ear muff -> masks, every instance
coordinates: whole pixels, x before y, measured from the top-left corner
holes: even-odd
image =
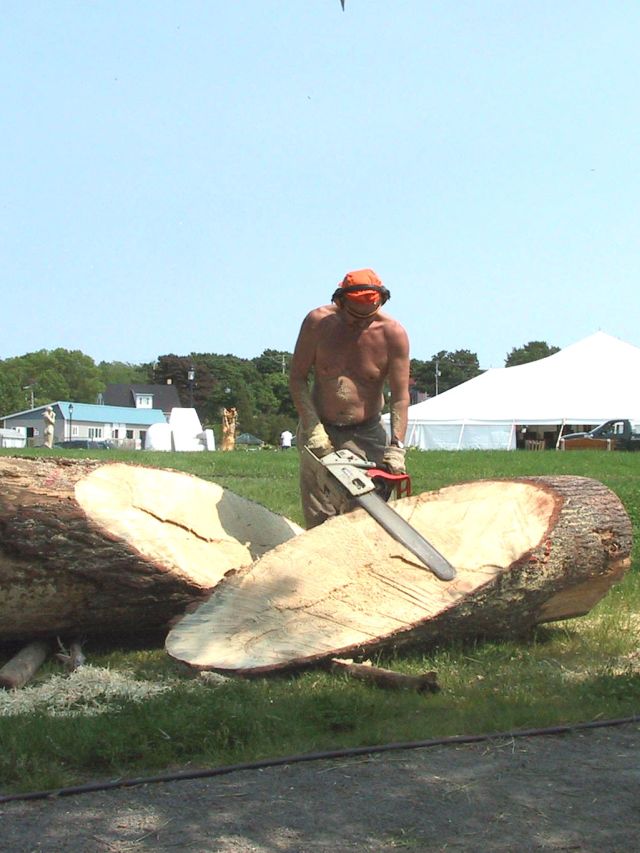
[[[390,291],[382,285],[350,285],[346,286],[341,286],[336,289],[331,298],[332,303],[342,304],[344,300],[345,295],[351,292],[364,291],[375,291],[380,293],[381,297],[381,305],[384,305],[391,297]]]

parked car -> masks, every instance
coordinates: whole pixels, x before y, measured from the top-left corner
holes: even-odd
[[[54,443],[53,447],[60,449],[79,449],[100,450],[113,449],[114,445],[112,441],[104,440],[78,439],[72,439]]]
[[[619,419],[606,421],[589,432],[581,432],[568,434],[562,437],[561,441],[564,445],[564,449],[573,442],[575,447],[589,448],[591,441],[594,447],[612,448],[618,450],[640,450],[640,420]]]

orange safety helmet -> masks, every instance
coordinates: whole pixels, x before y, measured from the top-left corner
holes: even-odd
[[[392,295],[373,270],[369,268],[348,272],[332,296],[332,302],[337,302],[346,299],[363,304],[373,304],[379,301],[384,305]]]

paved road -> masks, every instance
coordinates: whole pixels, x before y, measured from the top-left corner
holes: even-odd
[[[208,779],[162,783],[48,800],[0,804],[0,850],[15,853],[46,851],[58,853],[132,853],[136,851],[182,851],[228,853],[302,853],[318,851],[493,851],[577,851],[581,853],[626,853],[637,848],[640,835],[640,724],[631,724],[556,735],[388,752],[364,757],[303,763],[235,773]]]

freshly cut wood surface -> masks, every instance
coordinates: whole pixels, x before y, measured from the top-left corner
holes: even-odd
[[[215,484],[178,472],[122,464],[75,460],[6,458],[0,460],[0,640],[16,640],[72,631],[87,634],[143,631],[160,627],[210,591],[228,571],[249,564],[271,548],[302,532],[296,524]]]
[[[585,614],[630,564],[631,523],[619,499],[600,482],[581,477],[544,477],[465,483],[392,503],[393,507],[440,550],[458,570],[454,582],[440,581],[361,510],[334,519],[272,550],[250,568],[226,578],[206,602],[177,622],[165,642],[168,654],[197,668],[256,674],[317,663],[333,657],[354,655],[404,643],[416,644],[456,637],[523,634],[539,622]]]

